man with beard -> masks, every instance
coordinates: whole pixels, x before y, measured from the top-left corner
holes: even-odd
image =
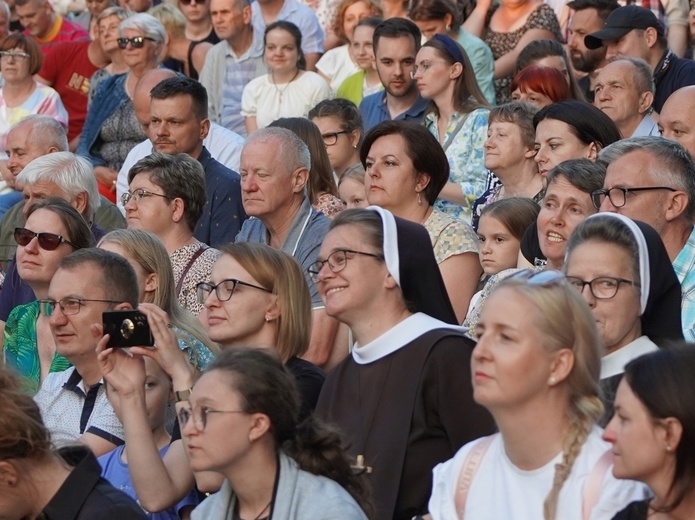
[[[584,37],[588,34],[601,30],[609,14],[620,6],[616,0],[574,0],[567,4],[574,12],[570,20],[568,28],[569,35],[568,46],[572,63],[575,70],[586,74],[578,82],[588,100],[594,101],[594,83],[597,74],[597,70],[605,64],[606,50],[604,46],[593,50],[588,49],[584,42]]]
[[[428,103],[421,98],[415,81],[411,76],[421,41],[421,32],[414,22],[401,18],[392,18],[381,23],[374,31],[373,42],[377,73],[384,87],[383,91],[365,97],[360,104],[365,132],[380,122],[390,120],[407,120],[415,122],[422,122]]]

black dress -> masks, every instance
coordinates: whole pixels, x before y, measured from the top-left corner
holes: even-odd
[[[631,503],[624,509],[615,515],[612,520],[647,520],[649,509],[649,504],[650,500],[645,500],[641,501],[636,501]]]

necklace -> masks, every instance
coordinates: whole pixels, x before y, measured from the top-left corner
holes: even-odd
[[[292,82],[297,78],[300,72],[300,69],[297,69],[294,75],[290,80],[285,86],[283,89],[278,88],[277,84],[274,77],[274,74],[271,72],[272,83],[274,87],[279,94],[279,105],[283,104],[282,103],[283,94],[287,89]]]
[[[253,520],[259,520],[264,512],[269,509],[272,503],[272,498],[271,500],[259,513]]]

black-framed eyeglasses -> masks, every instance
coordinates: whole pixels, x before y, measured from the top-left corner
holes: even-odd
[[[334,250],[325,260],[318,260],[309,266],[307,271],[314,282],[319,282],[319,273],[326,264],[333,273],[337,273],[343,270],[346,266],[349,258],[348,254],[368,256],[382,260],[384,260],[383,255],[366,252],[347,249]]]
[[[322,134],[322,136],[325,146],[332,146],[336,144],[338,140],[339,135],[344,134],[348,134],[352,131],[344,130],[337,132],[331,132]]]
[[[0,51],[0,59],[26,60],[31,56],[27,53],[18,51]]]
[[[179,0],[181,4],[186,5],[190,5],[193,3],[202,5],[206,3],[207,0]]]
[[[121,201],[123,206],[127,205],[132,198],[138,204],[141,200],[151,196],[156,196],[171,200],[167,195],[151,192],[142,188],[138,188],[132,192],[126,192],[121,195]]]
[[[142,36],[134,36],[136,37],[128,38],[122,37],[117,39],[118,46],[122,49],[126,49],[129,42],[133,48],[138,49],[143,48],[145,41],[157,42],[158,41],[150,37]]]
[[[583,292],[585,286],[589,286],[591,294],[597,299],[611,299],[615,297],[622,283],[629,284],[635,287],[640,287],[640,284],[634,281],[615,277],[598,277],[590,281],[586,281],[574,276],[566,276],[567,281],[581,293]]]
[[[180,408],[177,414],[179,422],[179,427],[182,428],[186,426],[192,417],[195,428],[200,432],[203,432],[206,428],[208,416],[210,414],[233,414],[238,413],[245,414],[246,412],[239,410],[216,410],[201,406],[190,408],[185,406]]]
[[[78,247],[60,235],[46,232],[38,233],[25,228],[15,228],[14,233],[14,238],[18,245],[23,246],[27,246],[34,238],[38,238],[38,244],[40,248],[49,251],[53,251],[59,247],[61,243],[66,243],[74,248]]]
[[[633,192],[637,192],[659,190],[667,190],[673,192],[678,191],[675,189],[670,187],[660,186],[656,186],[652,187],[637,187],[631,188],[615,187],[608,189],[602,189],[596,190],[591,193],[591,199],[593,204],[596,209],[600,209],[603,202],[607,196],[614,207],[619,208],[625,206],[626,202],[627,194]]]
[[[65,316],[69,316],[78,314],[82,306],[87,302],[99,302],[117,304],[123,302],[114,300],[96,299],[70,298],[64,298],[58,301],[52,300],[38,300],[40,313],[44,316],[48,317],[52,316],[55,311],[56,306],[60,307],[61,311]]]
[[[266,288],[231,278],[223,280],[217,284],[213,284],[210,282],[199,282],[196,287],[198,302],[204,304],[212,292],[215,291],[216,296],[219,301],[224,302],[230,300],[235,291],[236,287],[239,285],[245,286],[257,289],[265,292],[272,293],[272,291]]]

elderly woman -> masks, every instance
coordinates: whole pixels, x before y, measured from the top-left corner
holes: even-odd
[[[196,287],[198,283],[209,279],[213,263],[219,256],[219,252],[194,239],[193,232],[206,200],[203,168],[198,161],[185,154],[163,154],[155,152],[137,162],[129,172],[129,191],[123,194],[122,198],[128,228],[141,229],[154,233],[163,243],[170,257],[174,273],[174,282],[179,303],[193,314],[198,316],[203,306],[196,298]]]
[[[606,427],[603,437],[620,456],[616,457],[613,472],[617,478],[634,479],[647,484],[653,493],[653,497],[633,502],[615,516],[613,520],[646,520],[650,518],[692,518],[695,511],[695,488],[692,484],[695,479],[695,416],[692,404],[695,399],[695,383],[693,379],[695,368],[695,352],[692,345],[683,345],[675,348],[653,352],[642,356],[628,363],[616,397],[616,405],[620,411]]]
[[[484,192],[487,177],[483,164],[483,146],[488,124],[489,106],[478,85],[469,59],[464,49],[448,36],[437,34],[423,45],[417,54],[415,66],[411,74],[423,98],[431,100],[431,105],[425,117],[425,125],[435,137],[445,152],[449,163],[450,178],[438,195],[437,208],[453,217],[470,222],[472,205]]]
[[[387,121],[376,126],[365,136],[360,153],[362,162],[366,170],[365,187],[369,204],[379,206],[402,218],[421,224],[427,229],[439,268],[459,323],[464,319],[472,296],[475,292],[482,271],[478,260],[476,236],[471,226],[436,209],[434,204],[443,187],[449,180],[449,161],[433,135],[422,126],[402,121]]]
[[[317,415],[338,425],[348,434],[355,469],[365,472],[373,487],[378,519],[406,519],[425,512],[430,488],[429,473],[435,464],[453,454],[457,446],[491,432],[491,418],[472,402],[469,373],[471,344],[453,324],[456,320],[431,249],[428,234],[419,224],[395,217],[389,211],[379,208],[345,210],[335,218],[323,243],[316,263],[308,270],[317,283],[328,314],[347,324],[354,333],[355,343],[352,353],[328,375],[317,406]]]
[[[89,518],[99,518],[105,520],[146,520],[146,515],[136,502],[114,488],[100,476],[100,468],[92,452],[85,446],[75,446],[56,451],[51,440],[51,434],[44,425],[38,406],[32,398],[20,390],[17,382],[6,370],[0,370],[0,433],[0,467],[3,477],[0,481],[0,501],[4,518],[14,519],[33,518],[48,518],[64,515],[67,503],[73,512],[72,517],[76,519]],[[84,482],[91,482],[87,487]]]
[[[631,501],[644,495],[641,486],[633,482],[616,480],[610,473],[609,444],[601,440],[601,429],[595,424],[602,411],[599,387],[600,347],[594,317],[581,297],[558,271],[523,271],[504,281],[491,295],[476,328],[478,340],[472,356],[474,400],[489,410],[498,426],[499,433],[467,444],[450,460],[436,467],[429,509],[434,519],[528,518],[550,520],[579,520],[585,518],[610,518]]]
[[[9,130],[24,117],[34,114],[43,114],[53,117],[67,128],[68,122],[68,115],[58,93],[53,89],[34,80],[34,75],[38,73],[43,62],[43,55],[38,45],[32,37],[19,33],[13,33],[0,43],[0,72],[2,76],[3,84],[0,90],[0,143],[2,150],[6,150],[6,140]]]
[[[543,196],[543,180],[538,171],[538,167],[534,159],[536,154],[533,118],[537,110],[533,105],[521,102],[512,102],[492,109],[488,118],[488,128],[484,154],[485,166],[490,172],[491,180],[495,178],[499,181],[497,185],[488,189],[474,204],[473,215],[473,225],[477,230],[479,217],[485,206],[501,199],[513,197],[529,198],[539,203]]]
[[[89,159],[94,166],[94,172],[99,184],[100,193],[115,203],[117,174],[131,149],[147,137],[136,117],[132,99],[135,85],[141,76],[158,65],[163,51],[166,39],[166,32],[161,23],[149,14],[139,13],[123,21],[119,26],[118,46],[123,50],[124,63],[128,66],[128,73],[109,77],[102,80],[89,108],[76,153]]]
[[[120,7],[114,6],[106,9],[99,14],[96,20],[96,28],[97,32],[96,37],[99,41],[102,51],[111,63],[95,72],[90,79],[89,88],[89,103],[91,103],[100,81],[107,77],[127,73],[129,69],[124,61],[122,49],[118,46],[118,29],[121,22],[134,14]]]
[[[50,282],[61,259],[78,249],[94,246],[94,238],[84,218],[67,201],[54,197],[36,202],[29,207],[25,226],[14,230],[14,238],[18,245],[16,256],[16,265],[21,280],[30,286],[37,300],[47,299]],[[69,362],[55,352],[55,345],[48,322],[49,318],[40,312],[40,301],[35,301],[16,306],[9,315],[4,332],[4,361],[25,379],[25,388],[32,392],[37,391],[41,383],[49,372],[58,372],[69,368]]]
[[[681,324],[681,292],[680,284],[661,239],[654,229],[647,225],[615,213],[599,213],[588,218],[575,229],[568,242],[565,269],[568,281],[579,290],[589,305],[595,318],[604,348],[601,371],[602,394],[606,411],[601,424],[605,425],[612,415],[614,398],[626,364],[633,359],[658,348],[654,341],[683,339]]]

